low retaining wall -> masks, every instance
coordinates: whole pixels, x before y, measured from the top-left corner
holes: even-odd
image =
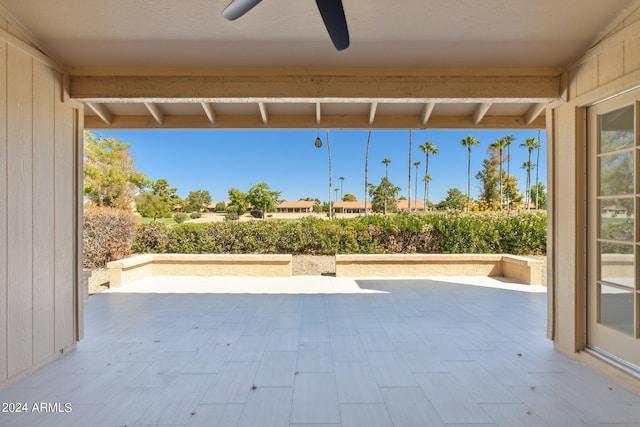
[[[535,259],[511,255],[475,254],[395,254],[391,255],[335,255],[336,277],[348,277],[449,276],[502,276],[525,284],[542,284],[543,262]],[[151,276],[235,276],[288,277],[292,275],[292,255],[275,254],[218,254],[144,254],[109,263],[110,286],[117,287]]]
[[[366,255],[336,255],[336,277],[383,276],[389,277],[398,276],[502,276],[525,284],[542,284],[543,261],[514,255],[490,254],[410,254]]]
[[[260,276],[265,277],[292,276],[292,256],[277,254],[215,254],[145,254],[111,262],[107,266],[110,271],[110,286],[118,287],[146,277],[159,275],[166,276]]]

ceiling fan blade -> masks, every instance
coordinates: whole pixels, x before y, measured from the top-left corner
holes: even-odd
[[[336,49],[340,51],[348,48],[350,43],[349,34],[346,18],[343,7],[342,0],[316,0],[316,3],[330,37]]]
[[[262,1],[260,0],[234,0],[222,11],[222,16],[231,21],[236,19],[242,16]]]

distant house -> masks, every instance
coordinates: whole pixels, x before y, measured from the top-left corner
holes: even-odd
[[[365,203],[357,201],[339,201],[333,203],[333,209],[334,213],[354,213],[361,214],[365,213]]]
[[[411,211],[423,211],[424,209],[424,203],[418,200],[411,200]],[[397,210],[400,211],[408,211],[408,200],[404,199],[402,200],[398,200],[397,203]]]
[[[213,202],[213,201],[207,206],[207,210],[210,212],[216,212],[216,208],[218,203],[224,203],[226,208],[227,205],[228,207],[229,202]]]
[[[280,203],[277,207],[277,213],[312,213],[314,207],[318,203],[315,201],[307,201],[301,200],[299,201],[284,201]]]
[[[627,216],[627,214],[628,210],[626,208],[619,206],[614,205],[610,205],[608,206],[603,206],[601,209],[601,217],[606,218],[614,218],[620,216]]]

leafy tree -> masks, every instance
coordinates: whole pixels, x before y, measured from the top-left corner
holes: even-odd
[[[142,193],[135,198],[136,208],[139,214],[143,217],[157,219],[170,217],[173,210],[173,205],[159,196],[150,191],[147,191]]]
[[[451,209],[460,210],[464,209],[465,204],[466,200],[466,196],[457,188],[452,188],[447,191],[447,196],[438,205],[438,209]]]
[[[169,187],[169,182],[165,179],[161,178],[151,183],[151,187],[155,195],[160,197],[162,200],[172,204],[173,205],[180,204],[181,202],[180,198],[177,194],[177,188],[173,187]]]
[[[238,220],[240,215],[239,216],[239,212],[238,205],[236,205],[231,204],[226,207],[225,212],[226,212],[225,216],[225,220]]]
[[[492,206],[497,205],[501,200],[499,183],[500,181],[500,176],[498,170],[498,166],[500,162],[498,150],[497,146],[490,145],[487,150],[489,158],[483,160],[483,168],[475,176],[480,182],[481,186],[480,199],[484,201],[487,205]]]
[[[350,193],[346,193],[342,198],[342,201],[348,202],[357,201],[357,200],[356,196]]]
[[[318,213],[319,212],[324,212],[329,213],[329,203],[327,202],[323,202],[319,207]],[[316,206],[318,206],[317,204]]]
[[[102,207],[112,207],[122,209],[128,209],[137,191],[143,189],[149,185],[149,181],[143,173],[135,170],[134,165],[134,159],[128,151],[131,145],[114,138],[101,138],[86,130],[84,134],[84,179],[83,186],[84,194],[94,205]]]
[[[229,202],[230,201],[228,208],[227,206],[227,212],[229,212],[229,206],[233,206],[234,210],[237,215],[242,215],[247,212],[248,208],[247,194],[235,188],[228,189]]]
[[[531,186],[530,190],[530,194],[531,200],[535,201],[537,196],[538,201],[537,205],[537,209],[547,209],[547,194],[545,185],[542,183],[538,183],[537,185]]]
[[[212,199],[210,193],[206,190],[198,190],[189,192],[185,200],[185,211],[190,212],[200,212],[205,209],[211,203]]]
[[[225,212],[226,208],[226,203],[224,202],[218,202],[217,204],[216,202],[215,211],[218,212]]]
[[[260,212],[263,219],[265,212],[275,212],[277,207],[277,201],[281,193],[276,191],[271,191],[269,185],[264,182],[260,182],[260,183],[253,185],[249,190],[247,194],[247,202],[251,205],[253,210]]]
[[[489,158],[483,160],[483,169],[476,174],[476,178],[481,182],[481,188],[480,199],[486,203],[491,209],[502,209],[502,200],[508,200],[514,203],[521,203],[523,196],[519,191],[517,177],[512,175],[507,177],[506,171],[500,168],[501,160],[500,154],[501,150],[498,144],[491,144],[487,150]]]
[[[467,209],[468,211],[468,206],[470,202],[470,193],[471,161],[471,151],[472,147],[480,143],[476,138],[471,136],[468,136],[463,139],[460,142],[462,146],[467,148],[468,152],[468,174],[467,197]]]
[[[135,199],[137,211],[144,217],[156,219],[170,217],[173,211],[175,206],[181,204],[180,198],[177,194],[177,188],[173,188],[169,187],[168,181],[162,178],[155,181],[150,184],[151,190],[142,193]]]
[[[521,204],[524,197],[520,191],[518,187],[518,178],[514,175],[508,175],[507,177],[505,172],[505,176],[503,179],[503,197],[511,203],[515,203],[517,205]]]
[[[385,176],[378,186],[370,185],[369,192],[372,201],[371,205],[374,212],[382,212],[385,214],[389,211],[395,211],[397,208],[397,199],[400,188],[391,183]]]

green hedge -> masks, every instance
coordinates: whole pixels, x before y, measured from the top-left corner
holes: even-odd
[[[194,224],[188,223],[167,227],[158,223],[140,225],[133,249],[138,253],[280,253],[326,255],[357,253],[484,253],[546,254],[546,212],[494,213],[471,214],[456,212],[445,213],[374,215],[358,218],[327,221],[312,216],[296,221],[284,221],[278,220],[239,222],[231,221]]]

